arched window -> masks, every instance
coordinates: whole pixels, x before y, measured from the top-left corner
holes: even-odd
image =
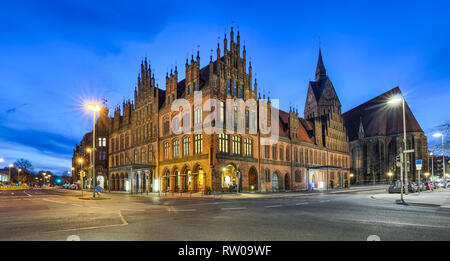
[[[139,162],[138,159],[138,152],[136,149],[134,152],[134,163],[138,163]]]
[[[290,161],[290,158],[289,147],[286,147],[286,161]]]

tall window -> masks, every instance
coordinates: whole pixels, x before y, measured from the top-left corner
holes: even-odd
[[[232,153],[238,155],[242,154],[241,153],[241,137],[239,136],[233,136],[232,139]]]
[[[234,81],[234,96],[237,97],[238,97],[237,88],[237,81]]]
[[[145,163],[146,158],[145,149],[142,149],[141,152],[141,163]]]
[[[148,162],[152,162],[153,160],[153,146],[149,145],[148,148]]]
[[[231,92],[230,79],[227,79],[227,94],[231,94]]]
[[[252,139],[249,138],[245,138],[244,141],[244,155],[248,157],[251,157],[252,155]]]
[[[264,156],[267,160],[269,157],[269,145],[264,145]]]
[[[203,149],[203,139],[202,134],[199,134],[194,136],[194,152],[195,154],[199,154],[202,153]]]
[[[265,182],[270,182],[271,181],[270,176],[270,171],[271,170],[267,169],[265,171]]]
[[[180,148],[179,144],[179,140],[175,140],[173,143],[173,157],[175,158],[179,158],[180,154],[179,152]]]
[[[194,126],[197,126],[202,124],[202,111],[201,107],[197,108],[196,108],[194,112]]]
[[[163,128],[163,132],[165,136],[169,135],[170,131],[170,128],[169,121],[165,121],[164,124]]]
[[[98,138],[98,146],[101,147],[106,147],[106,138]]]
[[[138,152],[136,149],[134,152],[134,163],[138,163]]]
[[[237,128],[238,114],[238,110],[236,105],[234,108],[234,128]]]
[[[167,143],[164,143],[164,159],[167,160],[169,159],[170,155],[170,146],[169,142],[165,142]]]
[[[283,152],[283,148],[281,145],[279,151],[279,156],[280,160],[283,160],[284,157]]]
[[[245,112],[245,126],[246,130],[249,130],[249,122],[250,124],[249,119],[249,112],[247,109]]]
[[[286,147],[286,161],[290,161],[290,156],[289,147]]]
[[[187,137],[183,138],[183,156],[189,156],[190,154],[190,137]]]
[[[219,134],[219,152],[224,153],[228,153],[229,149],[228,150],[229,144],[229,135],[227,134]]]
[[[272,148],[272,159],[275,160],[277,159],[277,152],[276,151],[277,149],[275,144]]]
[[[224,122],[224,102],[222,101],[220,101],[220,113],[219,120],[222,122]]]
[[[240,84],[240,87],[239,92],[240,98],[242,98],[243,100],[244,96],[243,84]]]

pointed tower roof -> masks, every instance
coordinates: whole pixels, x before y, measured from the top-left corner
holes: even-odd
[[[321,77],[322,76],[326,76],[326,70],[324,66],[324,64],[322,58],[321,49],[319,46],[319,53],[317,66],[315,75],[315,79],[316,81],[320,79]]]

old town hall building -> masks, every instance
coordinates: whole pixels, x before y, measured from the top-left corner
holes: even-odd
[[[245,45],[241,47],[239,31],[235,37],[232,27],[228,41],[226,33],[222,49],[217,45],[215,61],[211,56],[206,66],[201,67],[199,53],[185,62],[185,79],[178,79],[178,67],[167,73],[164,90],[157,85],[146,58],[142,61],[133,100],[124,101],[121,107],[115,108],[109,122],[107,149],[108,173],[105,188],[115,191],[148,192],[200,192],[205,193],[243,191],[288,191],[312,189],[328,189],[349,186],[351,158],[349,152],[349,142],[341,112],[341,103],[325,69],[320,48],[314,81],[309,83],[303,119],[294,108],[288,112],[272,108],[272,102],[269,97],[259,95],[257,82],[252,76],[252,63],[247,61]],[[255,100],[259,104],[269,107],[267,111],[246,109],[241,118],[235,117],[235,121],[242,121],[242,133],[207,133],[203,130],[196,131],[196,127],[213,112],[203,110],[201,105],[211,98],[220,100],[219,121],[225,121],[224,111],[238,112],[237,108],[225,108],[227,99]],[[174,133],[172,124],[181,124],[175,119],[181,111],[171,111],[172,102],[182,98],[189,101],[190,118],[182,118],[184,126],[188,122],[192,132],[188,134]],[[264,112],[270,128],[278,128],[277,143],[268,145],[261,143],[264,136],[257,123],[256,132],[252,132],[252,118]],[[271,114],[275,110],[278,114],[278,126],[272,125]],[[202,95],[200,106],[193,99],[200,90]]]

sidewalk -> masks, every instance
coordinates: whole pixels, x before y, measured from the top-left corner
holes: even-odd
[[[438,206],[442,208],[450,208],[450,188],[444,189],[441,188],[433,191],[428,191],[417,193],[409,193],[408,195],[404,195],[404,201],[409,205]],[[400,193],[395,193],[391,194],[387,193],[371,195],[371,199],[382,200],[392,202],[400,202]]]
[[[337,194],[354,192],[371,191],[385,189],[387,185],[366,185],[364,186],[357,186],[348,188],[336,189],[327,191],[323,190],[306,191],[306,190],[299,191],[263,192],[253,192],[227,193],[217,192],[214,194],[206,195],[200,192],[193,193],[185,192],[187,193],[157,192],[149,192],[135,193],[131,194],[125,191],[112,191],[110,192],[106,191],[102,192],[102,196],[111,197],[131,196],[134,197],[150,197],[173,198],[210,198],[233,199],[258,198],[290,197],[314,195],[317,194]],[[81,190],[71,190],[60,188],[51,188],[52,189],[64,193],[70,194],[74,196],[81,197]],[[93,192],[84,190],[84,197]]]

